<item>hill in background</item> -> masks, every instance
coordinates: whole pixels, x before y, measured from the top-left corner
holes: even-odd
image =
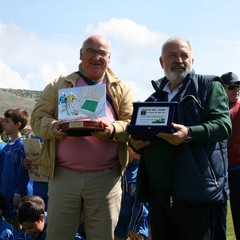
[[[30,90],[16,89],[8,89],[0,88],[0,115],[3,115],[6,110],[12,108],[23,108],[27,110],[30,116],[36,103],[40,96],[41,92],[41,91]]]

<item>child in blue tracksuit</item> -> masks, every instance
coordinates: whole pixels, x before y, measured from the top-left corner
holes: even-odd
[[[6,210],[8,206],[7,204],[7,200],[5,196],[4,195],[0,193],[0,239],[3,240],[13,240],[16,233],[16,230],[12,225],[5,221],[3,215]]]
[[[4,114],[4,119],[3,126],[5,133],[9,135],[10,139],[6,146],[2,150],[1,154],[0,185],[0,190],[7,199],[8,203],[8,208],[4,214],[5,219],[10,223],[18,230],[20,226],[19,226],[16,215],[17,209],[21,199],[21,197],[27,194],[27,186],[29,179],[29,175],[27,170],[23,166],[23,161],[25,157],[23,142],[23,139],[20,131],[26,127],[28,120],[28,114],[26,110],[18,108],[7,110]]]
[[[4,131],[3,127],[4,117],[2,116],[0,116],[0,190],[1,192],[1,180],[2,164],[2,152],[1,150],[4,149],[2,148],[6,146],[6,142],[3,141],[1,135],[2,137],[2,135]]]
[[[17,234],[14,240],[46,240],[47,218],[47,213],[45,210],[45,205],[44,201],[41,197],[37,196],[27,196],[23,197],[19,206],[18,212],[17,214],[18,220],[22,227],[22,228]]]
[[[115,240],[124,240],[130,237],[130,239],[147,239],[149,235],[149,231],[148,230],[149,226],[148,217],[148,208],[147,204],[144,204],[137,201],[135,196],[136,188],[136,183],[138,167],[140,155],[136,153],[129,147],[129,163],[124,174],[123,185],[123,194],[120,213],[118,223],[115,230]]]
[[[4,118],[3,116],[0,116],[0,150],[2,150],[2,149],[6,144],[2,139],[1,135],[3,134],[4,130],[3,126]]]

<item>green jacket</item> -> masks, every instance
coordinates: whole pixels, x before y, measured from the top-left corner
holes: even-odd
[[[31,120],[31,126],[35,134],[40,137],[44,138],[44,143],[40,154],[39,165],[39,171],[42,176],[53,177],[54,175],[56,152],[58,141],[52,134],[52,127],[58,118],[58,89],[75,87],[76,82],[79,77],[78,73],[73,73],[67,76],[61,76],[47,85],[43,91],[32,113]],[[106,72],[108,92],[112,100],[113,105],[117,114],[118,119],[111,124],[115,126],[115,132],[112,140],[119,142],[119,160],[122,172],[124,171],[128,161],[127,143],[128,139],[128,135],[126,131],[126,125],[130,122],[133,108],[132,104],[134,100],[133,96],[133,92],[129,86],[115,76],[113,72],[108,68]]]

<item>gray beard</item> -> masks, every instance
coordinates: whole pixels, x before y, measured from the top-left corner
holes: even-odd
[[[167,73],[165,71],[166,78],[170,81],[176,83],[182,83],[186,76],[187,76],[188,72],[187,71],[181,72],[177,72],[171,71]]]

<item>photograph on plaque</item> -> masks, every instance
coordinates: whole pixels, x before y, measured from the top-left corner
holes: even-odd
[[[96,85],[84,86],[79,87],[59,89],[58,94],[58,121],[66,121],[61,125],[61,130],[67,132],[71,136],[86,136],[91,135],[91,131],[100,131],[104,130],[105,126],[101,121],[98,121],[98,118],[101,117],[106,116],[106,84],[100,84]]]
[[[36,181],[44,182],[48,182],[48,178],[40,175],[38,165],[39,161],[39,157],[41,149],[41,143],[39,139],[29,138],[25,138],[27,139],[23,139],[24,146],[24,150],[26,157],[27,160],[28,158],[31,162],[31,169],[28,170],[29,172],[30,179]]]
[[[171,124],[176,118],[177,102],[134,102],[133,105],[134,109],[131,121],[127,128],[128,133],[135,139],[148,140],[155,138],[157,133],[162,132],[173,133],[173,128],[172,130]]]

